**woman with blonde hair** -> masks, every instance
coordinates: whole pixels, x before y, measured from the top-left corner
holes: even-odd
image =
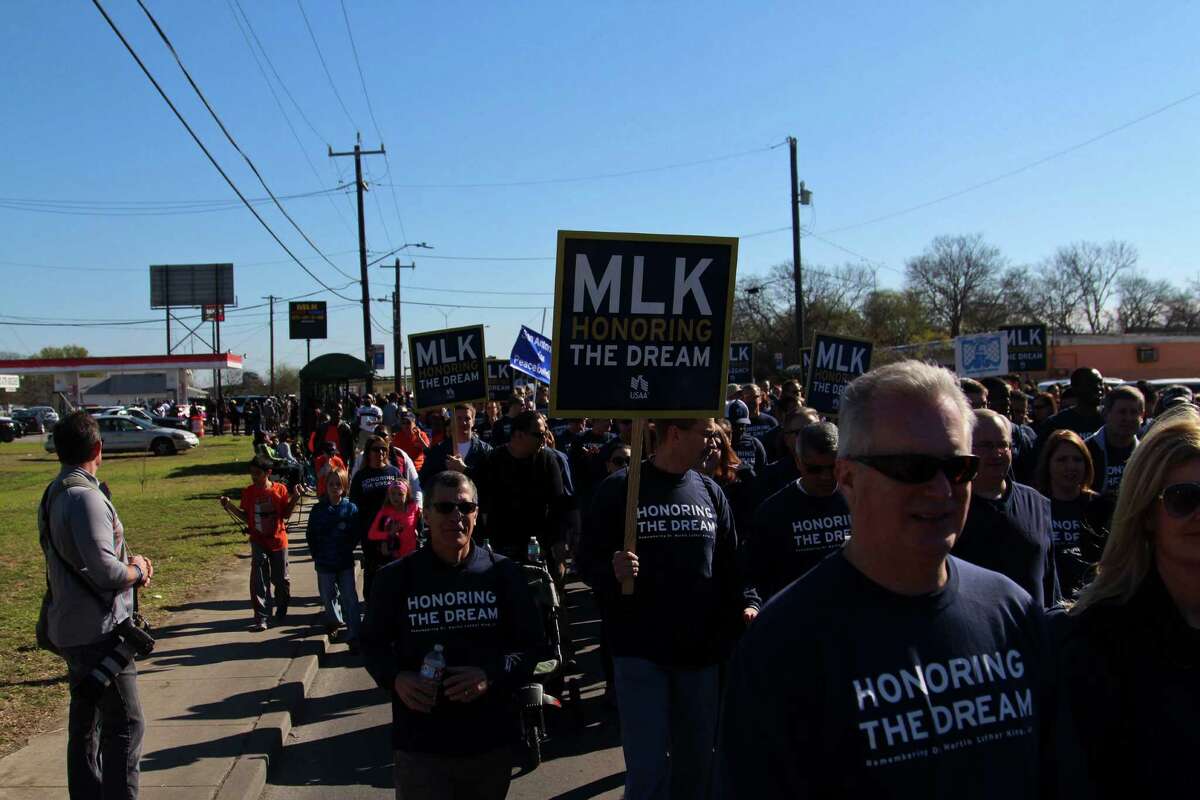
[[[1087,446],[1078,434],[1066,429],[1053,432],[1043,444],[1035,475],[1036,489],[1051,500],[1052,543],[1056,568],[1063,598],[1073,599],[1086,582],[1093,567],[1099,560],[1109,533],[1114,504],[1110,497],[1098,494],[1091,488],[1095,474],[1094,464]]]
[[[1086,586],[1062,623],[1059,678],[1062,719],[1058,757],[1062,787],[1068,794],[1107,798],[1172,796],[1194,781],[1194,760],[1200,749],[1200,415],[1194,407],[1184,407],[1160,417],[1126,464],[1111,531],[1093,581]]]

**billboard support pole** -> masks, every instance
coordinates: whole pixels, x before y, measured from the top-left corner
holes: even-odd
[[[306,366],[311,360],[311,339],[306,339]]]

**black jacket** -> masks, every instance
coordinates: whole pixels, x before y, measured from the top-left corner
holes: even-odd
[[[419,474],[423,488],[431,478],[446,469],[447,458],[452,454],[457,452],[456,447],[451,438],[447,438],[427,450],[425,459]],[[493,448],[475,435],[472,435],[469,448],[464,460],[467,469],[466,475],[476,481],[475,472]]]
[[[1200,631],[1189,627],[1153,567],[1128,603],[1106,602],[1090,607],[1077,616],[1056,615],[1054,628],[1058,638],[1060,713],[1057,735],[1060,797],[1116,798],[1193,796],[1195,779],[1195,758],[1200,749],[1200,726],[1196,723],[1200,702]]]

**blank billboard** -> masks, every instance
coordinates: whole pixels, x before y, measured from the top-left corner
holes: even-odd
[[[236,306],[234,291],[233,263],[214,264],[150,265],[150,278],[151,308],[178,307],[197,307],[211,305]]]

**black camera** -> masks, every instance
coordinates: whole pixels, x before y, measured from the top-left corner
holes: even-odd
[[[136,657],[145,657],[153,651],[155,640],[140,626],[133,616],[122,621],[113,632],[113,646],[98,662],[80,684],[79,689],[86,697],[97,700],[116,675]]]

